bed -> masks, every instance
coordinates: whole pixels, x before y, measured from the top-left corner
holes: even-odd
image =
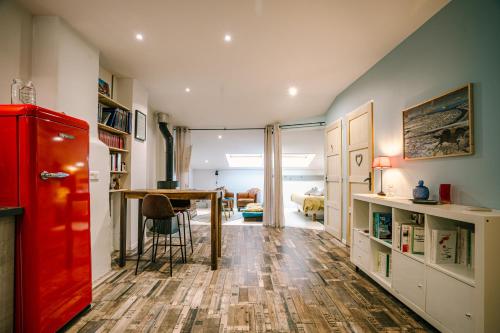
[[[323,217],[324,213],[324,196],[320,195],[312,195],[297,193],[292,193],[291,197],[291,201],[297,205],[299,211],[303,212],[305,216],[312,216],[313,221],[316,221],[318,217]]]

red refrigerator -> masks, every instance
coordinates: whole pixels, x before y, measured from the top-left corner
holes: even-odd
[[[29,105],[0,105],[0,172],[2,179],[0,194],[0,206],[19,206],[24,208],[24,214],[16,223],[16,285],[15,314],[16,332],[54,332],[63,326],[91,303],[92,292],[91,275],[89,185],[88,157],[89,151],[89,128],[86,122],[60,113]]]

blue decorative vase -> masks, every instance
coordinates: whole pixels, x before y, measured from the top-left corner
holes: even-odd
[[[429,197],[429,191],[428,187],[424,186],[424,181],[419,179],[418,184],[413,190],[413,195],[414,199],[423,200],[427,200]]]

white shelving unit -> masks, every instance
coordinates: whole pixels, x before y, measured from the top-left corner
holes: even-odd
[[[353,198],[353,212],[351,260],[355,265],[402,302],[442,332],[500,332],[500,211],[485,212],[471,211],[470,207],[457,205],[418,205],[405,198],[386,198],[371,194],[355,194]],[[373,214],[376,212],[392,213],[393,225],[393,236],[395,233],[394,222],[409,222],[411,213],[424,214],[425,254],[414,254],[400,251],[395,244],[373,237]],[[475,234],[473,267],[462,264],[436,264],[431,261],[430,256],[431,246],[430,242],[432,230],[447,228],[453,229],[459,226],[472,230]],[[391,277],[386,277],[376,272],[377,259],[379,251],[391,254]]]

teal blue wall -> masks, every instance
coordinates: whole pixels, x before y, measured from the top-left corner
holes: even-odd
[[[432,192],[436,194],[439,183],[452,183],[454,191],[453,198],[459,203],[500,208],[500,0],[454,0],[445,7],[350,86],[337,96],[327,113],[327,121],[332,122],[369,100],[374,100],[374,143],[375,155],[388,154],[393,156],[397,169],[388,174],[388,182],[395,186],[397,194],[408,195],[417,180],[422,179],[429,183]],[[464,85],[469,82],[473,82],[474,107],[475,155],[466,157],[439,158],[429,160],[407,161],[402,160],[402,110],[453,89]]]

